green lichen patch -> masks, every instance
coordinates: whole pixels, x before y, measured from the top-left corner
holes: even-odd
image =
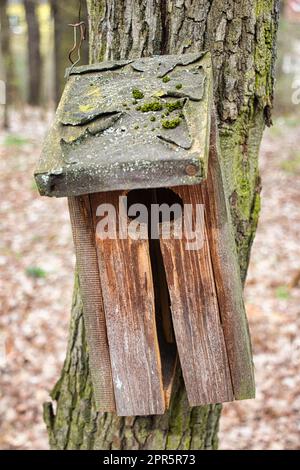
[[[144,94],[141,90],[137,89],[133,89],[132,91],[132,95],[135,100],[139,100],[144,98]]]
[[[180,83],[176,85],[176,89],[178,90],[182,89],[183,85]]]
[[[144,112],[157,111],[161,111],[163,108],[163,104],[158,101],[151,101],[153,102],[144,103],[140,108],[141,111]]]
[[[152,122],[156,121],[156,117],[155,116],[151,116],[150,118],[150,122],[151,120]]]
[[[167,75],[164,77],[163,77],[162,81],[163,83],[167,83],[171,80],[169,76]]]
[[[156,90],[152,95],[153,98],[155,99],[159,99],[163,97],[164,95],[165,97],[165,91],[160,89],[158,90]]]
[[[184,108],[183,107],[183,102],[179,100],[178,100],[174,102],[170,102],[166,104],[166,106],[169,112],[172,112],[176,110]]]
[[[85,105],[80,105],[79,108],[80,112],[85,113],[93,110],[94,108],[95,107],[91,104],[87,104]]]
[[[171,120],[167,119],[162,120],[162,127],[166,129],[174,129],[179,126],[181,122],[181,118],[177,117]]]

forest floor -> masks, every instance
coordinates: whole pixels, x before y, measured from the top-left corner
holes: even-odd
[[[72,275],[74,260],[66,200],[39,198],[32,175],[41,148],[41,144],[50,116],[26,109],[21,115],[15,117],[10,132],[0,134],[0,274],[0,449],[48,449],[47,437],[42,417],[42,403],[49,400],[49,393],[58,378],[65,354],[72,293]],[[274,127],[266,132],[261,153],[261,172],[263,180],[263,201],[259,226],[253,249],[245,295],[253,343],[257,388],[257,400],[225,404],[220,431],[220,449],[300,449],[300,210],[300,119],[290,118],[276,118]]]

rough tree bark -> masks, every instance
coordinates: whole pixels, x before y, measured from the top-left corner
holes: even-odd
[[[79,14],[79,0],[68,0],[68,2],[63,2],[60,0],[50,0],[51,7],[54,24],[54,67],[55,71],[54,94],[54,98],[57,103],[59,102],[65,83],[65,69],[69,66],[68,55],[73,43],[73,29],[67,25],[77,23]],[[82,59],[82,63],[87,63],[88,59],[88,45],[84,44],[81,53]],[[87,13],[86,2],[82,0],[81,19],[85,21],[87,20]]]
[[[26,18],[28,33],[28,75],[29,79],[28,90],[28,103],[33,106],[37,106],[40,104],[41,94],[41,83],[42,63],[40,49],[40,33],[36,7],[38,3],[36,0],[24,0],[24,3]]]
[[[278,2],[274,0],[123,0],[88,0],[90,18],[90,57],[92,62],[104,60],[172,53],[182,53],[208,49],[212,52],[215,82],[215,96],[219,120],[219,127],[228,194],[235,227],[242,279],[245,280],[251,246],[255,232],[259,213],[261,184],[258,169],[258,153],[264,127],[270,124],[273,93],[273,69],[275,57],[275,42],[278,19]],[[221,409],[218,405],[189,409],[180,374],[169,411],[163,416],[119,418],[111,414],[99,414],[95,412],[92,390],[88,366],[88,351],[86,345],[79,286],[76,279],[74,294],[69,346],[61,377],[54,389],[51,396],[56,405],[55,415],[51,403],[45,404],[44,413],[52,449],[207,449],[216,448],[218,423]]]

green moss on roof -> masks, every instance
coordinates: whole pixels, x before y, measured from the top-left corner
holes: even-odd
[[[154,101],[146,103],[145,103],[141,106],[140,110],[143,112],[155,111],[159,111],[163,109],[163,105],[158,101]]]
[[[168,129],[173,129],[179,126],[181,122],[181,118],[177,117],[171,120],[167,119],[166,119],[162,121],[162,124],[163,128]]]
[[[133,89],[132,91],[132,95],[135,100],[139,100],[144,98],[144,94],[141,90],[137,89]]]
[[[183,108],[183,104],[182,101],[178,100],[174,102],[167,103],[166,106],[169,112],[171,112],[178,109],[182,109]]]

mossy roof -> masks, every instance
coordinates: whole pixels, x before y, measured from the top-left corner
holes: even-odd
[[[172,186],[200,183],[206,176],[208,153],[212,99],[212,76],[211,59],[209,53],[200,53],[170,56],[158,56],[131,61],[116,61],[78,67],[68,71],[67,83],[52,127],[46,139],[35,175],[40,194],[50,196],[71,196],[102,191]]]

